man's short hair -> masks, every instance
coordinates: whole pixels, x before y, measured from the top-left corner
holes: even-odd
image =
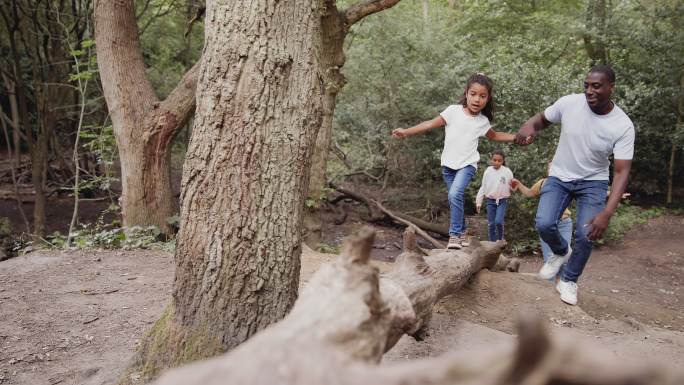
[[[605,75],[608,79],[611,84],[615,84],[615,73],[610,65],[597,65],[593,67],[592,67],[589,73],[601,73]]]

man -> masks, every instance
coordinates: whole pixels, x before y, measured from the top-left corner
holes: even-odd
[[[601,238],[611,219],[626,188],[634,147],[635,130],[632,121],[611,99],[615,81],[615,74],[609,66],[601,65],[591,69],[584,80],[584,94],[567,95],[559,99],[542,113],[538,113],[523,124],[516,136],[516,144],[529,145],[540,131],[553,123],[561,123],[561,135],[547,180],[542,187],[539,206],[536,217],[536,227],[542,239],[550,246],[553,254],[541,268],[538,275],[543,279],[555,277],[561,267],[565,264],[556,288],[563,302],[573,305],[577,304],[577,282],[591,253],[593,241]],[[574,248],[561,236],[556,223],[572,199],[576,199],[576,212],[577,216]],[[610,154],[614,155],[614,172],[610,195],[606,204],[609,176]]]

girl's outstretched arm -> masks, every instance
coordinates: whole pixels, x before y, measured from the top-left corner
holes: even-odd
[[[494,141],[509,142],[509,143],[514,141],[516,137],[514,134],[507,133],[494,131],[494,130],[490,128],[486,133],[486,137],[490,140]]]
[[[513,178],[511,181],[511,187],[515,192],[515,190],[519,190],[524,196],[531,198],[535,197],[539,194],[537,194],[517,179]]]
[[[439,116],[431,120],[425,121],[419,124],[409,128],[397,128],[391,131],[391,136],[398,138],[403,138],[414,135],[424,133],[438,127],[445,126],[446,122],[442,116]]]

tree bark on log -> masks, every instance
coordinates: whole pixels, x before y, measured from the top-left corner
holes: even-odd
[[[374,366],[403,334],[415,334],[425,326],[437,301],[459,289],[471,276],[483,268],[491,268],[495,263],[504,243],[484,242],[465,251],[441,251],[424,258],[416,251],[415,236],[409,229],[405,235],[404,250],[398,259],[396,267],[384,277],[379,277],[377,269],[368,265],[369,253],[373,239],[373,231],[365,229],[351,239],[336,262],[321,267],[305,288],[290,314],[280,322],[256,335],[250,340],[224,356],[170,371],[157,381],[155,385],[198,384],[215,385],[224,384],[383,384],[471,384],[476,385],[541,384],[633,385],[644,384],[673,385],[684,379],[682,373],[648,367],[622,367],[607,356],[579,347],[572,341],[557,342],[548,337],[541,322],[535,319],[524,320],[521,325],[519,343],[515,352],[494,352],[484,356],[466,357],[447,355],[435,359],[381,367]]]
[[[99,0],[94,5],[96,47],[104,94],[111,117],[121,163],[121,174],[122,190],[121,203],[124,225],[128,227],[155,225],[165,232],[172,232],[168,219],[177,213],[178,205],[172,193],[169,171],[171,143],[173,139],[194,113],[195,105],[195,91],[199,70],[199,61],[191,68],[165,100],[160,101],[145,74],[145,65],[140,48],[139,35],[132,0],[119,1]]]

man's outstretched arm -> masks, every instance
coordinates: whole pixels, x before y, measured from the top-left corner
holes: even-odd
[[[546,118],[542,112],[536,114],[529,119],[524,123],[522,125],[517,134],[516,133],[515,143],[519,145],[526,145],[530,144],[534,141],[534,137],[539,134],[537,133],[552,124]]]

